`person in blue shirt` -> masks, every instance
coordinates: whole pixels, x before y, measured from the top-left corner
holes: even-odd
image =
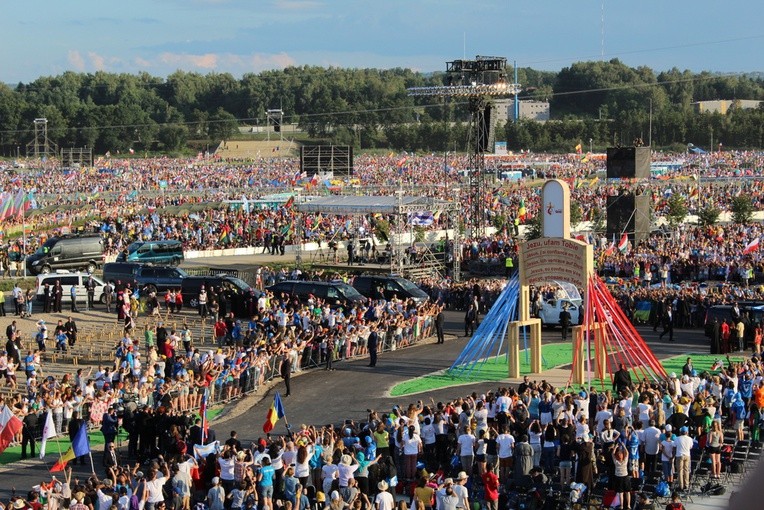
[[[746,405],[741,395],[738,392],[731,406],[731,414],[734,419],[733,429],[737,432],[737,437],[739,441],[744,441],[744,426],[747,415]]]
[[[263,505],[263,510],[273,510],[272,499],[273,495],[275,471],[271,464],[270,458],[264,456],[261,461],[262,465],[257,476],[258,488],[260,493],[260,497]]]
[[[75,313],[78,312],[77,306],[76,304],[77,290],[77,286],[73,284],[70,288],[71,310],[71,312]]]
[[[753,382],[750,371],[744,373],[739,376],[738,385],[738,389],[741,396],[747,407],[752,397],[753,386]]]
[[[629,455],[629,471],[633,478],[639,478],[639,450],[640,442],[637,430],[642,428],[642,424],[639,420],[635,424],[636,430],[629,425],[625,428],[625,436],[623,440]]]

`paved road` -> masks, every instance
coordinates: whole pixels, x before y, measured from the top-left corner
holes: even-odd
[[[316,370],[294,377],[292,381],[293,395],[285,399],[287,417],[292,425],[336,423],[347,418],[363,420],[367,409],[389,410],[395,404],[405,405],[419,397],[390,398],[387,393],[393,385],[404,380],[447,368],[466,344],[466,338],[456,337],[443,345],[427,344],[381,355],[376,368],[368,368],[366,360],[336,363],[336,371],[328,373],[322,370]],[[219,438],[225,438],[230,430],[237,430],[242,441],[246,444],[262,435],[262,426],[273,395],[271,390],[263,398],[262,394],[248,397],[237,405],[241,411],[212,424]],[[0,468],[0,498],[7,498],[14,486],[21,492],[37,484],[47,476],[44,462],[36,459],[21,462]],[[659,342],[651,329],[645,328],[640,331],[659,358],[690,352],[706,352],[706,340],[699,330],[675,332],[676,343]],[[497,387],[496,383],[476,383],[457,388],[450,388],[429,392],[424,399],[448,399],[475,391],[481,392]],[[446,316],[446,331],[454,335],[463,334],[463,312],[448,312]],[[559,331],[544,331],[544,342],[559,341]],[[100,452],[94,452],[96,472],[102,474]],[[74,471],[81,478],[87,477],[91,469],[87,466]],[[283,422],[276,425],[275,434],[286,433]],[[56,460],[54,454],[47,457],[48,468]],[[283,383],[274,388],[283,392]]]

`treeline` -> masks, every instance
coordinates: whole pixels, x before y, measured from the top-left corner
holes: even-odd
[[[33,137],[33,119],[47,117],[49,138],[61,147],[91,147],[98,153],[129,150],[182,151],[190,141],[213,143],[236,135],[240,126],[264,125],[266,109],[283,109],[285,124],[295,124],[312,137],[364,148],[389,148],[403,150],[465,150],[469,115],[462,99],[409,98],[406,88],[444,84],[444,73],[422,74],[406,69],[348,69],[305,66],[245,75],[240,80],[227,73],[198,74],[179,71],[165,78],[142,74],[78,73],[70,72],[15,86],[0,85],[0,153],[7,156],[22,152]],[[654,145],[667,146],[692,143],[705,148],[714,140],[728,147],[761,148],[764,144],[764,109],[752,110],[734,109],[725,116],[694,113],[692,101],[719,99],[764,99],[764,80],[757,76],[698,74],[675,69],[657,74],[647,67],[631,68],[618,61],[577,63],[556,73],[519,68],[519,81],[524,86],[523,99],[550,100],[553,120],[543,124],[532,122],[511,123],[497,130],[497,140],[506,139],[511,149],[565,151],[580,143],[601,147],[615,143],[629,143],[637,137],[649,140],[650,103],[652,107],[652,137]]]

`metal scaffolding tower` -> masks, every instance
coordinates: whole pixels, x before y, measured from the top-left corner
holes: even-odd
[[[41,159],[56,155],[58,150],[56,145],[48,137],[48,130],[47,128],[48,122],[47,118],[37,118],[33,120],[34,126],[34,140],[26,145],[26,158],[37,158]]]

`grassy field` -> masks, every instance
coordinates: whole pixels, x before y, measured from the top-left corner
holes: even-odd
[[[391,390],[391,396],[402,396],[445,388],[481,382],[495,382],[507,379],[508,368],[505,355],[498,358],[491,358],[477,364],[472,371],[454,374],[443,371],[408,380],[394,386]],[[714,362],[719,356],[704,354],[689,353],[660,361],[668,375],[674,372],[680,376],[684,364],[688,356],[692,358],[694,367],[700,372],[709,371]],[[542,347],[542,362],[545,370],[570,364],[572,359],[572,344],[547,344]],[[592,379],[590,385],[600,388],[610,388],[612,383],[609,379],[604,380]],[[521,351],[521,360],[520,367],[521,373],[530,373],[530,367],[526,359],[525,351]],[[632,380],[640,380],[644,377],[642,372],[632,370]],[[744,360],[743,356],[730,356],[733,361]]]

